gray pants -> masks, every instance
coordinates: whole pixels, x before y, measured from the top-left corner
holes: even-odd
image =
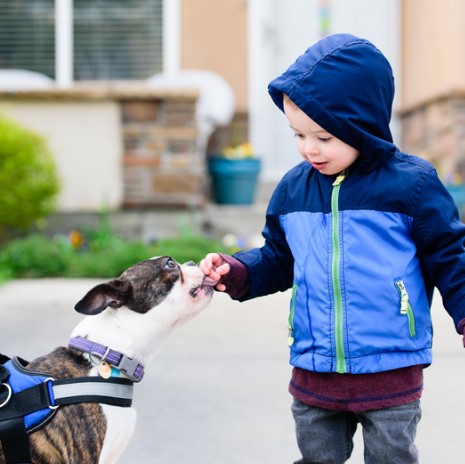
[[[293,464],[344,464],[349,458],[353,449],[353,437],[359,422],[363,430],[365,464],[418,464],[418,453],[414,442],[417,425],[421,417],[420,401],[416,401],[406,405],[378,410],[353,413],[328,410],[310,406],[294,399],[292,410],[296,425],[296,432],[298,445],[303,457]]]

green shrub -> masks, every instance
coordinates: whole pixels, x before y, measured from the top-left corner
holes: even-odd
[[[146,244],[140,241],[124,239],[113,234],[111,230],[106,223],[102,223],[99,229],[93,230],[88,230],[83,233],[74,230],[70,236],[58,236],[52,239],[40,234],[35,234],[22,239],[13,240],[6,244],[0,251],[0,281],[10,278],[63,277],[96,277],[109,278],[118,276],[126,269],[137,262],[156,256],[166,255],[171,256],[181,263],[189,261],[199,262],[208,252],[215,251],[229,253],[233,251],[219,242],[203,236],[184,232],[179,237],[164,239],[154,244]]]
[[[193,261],[197,263],[204,258],[207,253],[212,252],[219,252],[230,253],[231,249],[222,245],[220,241],[213,240],[201,235],[182,234],[179,237],[163,239],[156,243],[154,255],[159,256],[163,255],[172,257],[176,260],[181,263],[189,261]]]
[[[114,242],[112,247],[105,248],[107,249],[90,250],[83,252],[74,252],[68,268],[63,276],[70,277],[114,277],[118,276],[126,269],[137,262],[150,258],[152,255],[149,247],[142,243],[122,240],[118,243]]]
[[[72,251],[67,245],[59,241],[51,240],[44,236],[39,234],[35,234],[22,239],[11,240],[0,252],[0,267],[6,274],[7,270],[12,277],[23,277],[27,278],[46,277],[51,277],[64,275],[69,265]]]
[[[0,117],[0,243],[5,240],[10,233],[19,229],[26,229],[53,211],[57,194],[59,190],[59,183],[54,162],[50,152],[43,137],[28,129],[22,127],[16,123]]]

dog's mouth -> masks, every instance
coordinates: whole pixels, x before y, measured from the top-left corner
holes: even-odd
[[[201,285],[197,286],[190,290],[190,295],[195,298],[196,297],[203,291],[206,295],[210,295],[213,293],[213,289],[214,287],[218,282],[211,278],[207,276],[205,276],[202,281]]]

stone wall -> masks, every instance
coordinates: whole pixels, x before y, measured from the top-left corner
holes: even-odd
[[[206,184],[205,177],[205,155],[197,150],[197,127],[195,117],[196,99],[139,99],[130,98],[120,100],[124,151],[123,160],[123,207],[138,207],[158,205],[202,205],[205,201]]]
[[[465,91],[455,90],[419,104],[400,113],[402,125],[402,136],[401,147],[403,151],[420,156],[432,162],[436,167],[440,176],[446,185],[455,184],[463,184],[465,180]]]

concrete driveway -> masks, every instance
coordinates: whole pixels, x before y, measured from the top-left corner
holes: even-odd
[[[135,405],[138,410],[138,420],[136,432],[121,461],[128,464],[290,464],[299,456],[294,436],[293,421],[290,412],[291,398],[286,391],[291,369],[288,364],[287,319],[289,293],[265,297],[242,304],[231,301],[226,295],[216,294],[211,305],[196,319],[177,330],[160,349],[152,366],[148,367],[145,379],[135,387]],[[45,279],[14,281],[0,286],[0,317],[1,323],[0,352],[29,359],[52,350],[55,346],[66,344],[72,328],[81,316],[73,311],[74,305],[98,280]],[[461,394],[465,384],[465,350],[439,300],[435,299],[433,311],[435,323],[435,360],[433,366],[425,371],[425,390],[423,398],[423,418],[417,435],[422,464],[463,464],[463,425],[465,405]],[[363,464],[363,445],[358,431],[355,451],[349,463]]]

